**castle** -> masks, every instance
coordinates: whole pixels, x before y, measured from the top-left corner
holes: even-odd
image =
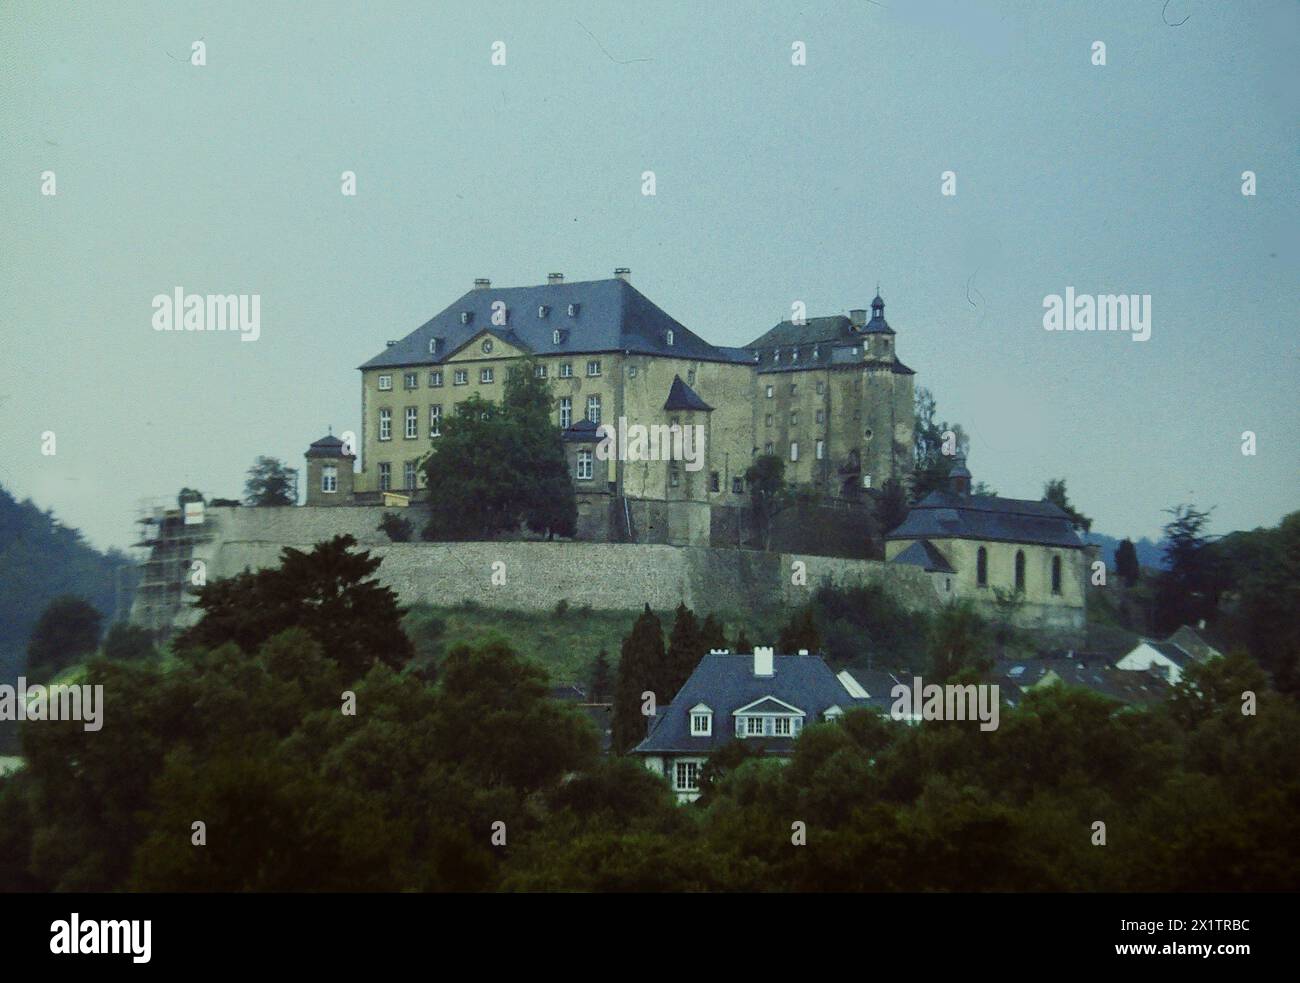
[[[352,458],[337,437],[316,442],[308,454],[308,505],[379,503],[387,493],[410,501],[428,497],[420,462],[441,433],[442,425],[469,396],[498,399],[511,366],[527,358],[549,383],[578,497],[578,539],[694,545],[718,544],[722,532],[750,502],[744,474],[761,453],[781,456],[789,484],[813,490],[824,500],[855,502],[890,478],[905,482],[910,477],[914,426],[913,371],[899,360],[881,297],[844,315],[785,320],[743,347],[714,346],[675,320],[631,285],[629,270],[619,268],[612,279],[568,283],[558,272],[537,286],[495,288],[485,279],[423,325],[360,366],[362,377],[361,469],[354,474]],[[599,424],[696,427],[703,436],[703,460],[685,468],[680,460],[603,460],[595,452]]]

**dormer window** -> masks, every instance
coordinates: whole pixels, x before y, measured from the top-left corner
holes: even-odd
[[[537,315],[539,319],[543,319],[547,317],[549,313],[550,308],[546,305],[542,305],[538,307],[538,313]]]
[[[573,318],[578,316],[580,305],[576,303],[571,303],[568,305],[567,312],[569,317]]]
[[[562,333],[560,329],[555,329],[553,332],[553,344],[558,345],[562,342]]]
[[[773,356],[773,363],[780,363],[780,349],[774,349]]]
[[[823,717],[826,722],[836,722],[843,717],[843,711],[838,705],[834,705],[824,710]]]
[[[439,350],[441,342],[441,338],[434,337],[429,340],[428,348],[429,354],[437,354]]]
[[[819,350],[818,346],[814,346],[812,353],[812,357],[815,361],[819,358]]]
[[[472,312],[466,311],[462,311],[460,316],[461,324],[469,324],[472,319]]]
[[[792,362],[797,362],[799,354],[798,350],[796,347],[792,352]]]
[[[666,345],[671,346],[674,344],[674,331],[670,329],[666,331],[665,338]]]
[[[701,703],[692,708],[690,712],[690,730],[691,736],[712,736],[712,725],[713,713],[710,707]]]

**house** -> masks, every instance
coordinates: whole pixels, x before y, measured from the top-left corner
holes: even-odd
[[[988,682],[998,685],[1004,703],[1011,707],[1019,706],[1027,694],[1033,691],[1056,685],[1080,687],[1129,706],[1143,706],[1164,701],[1170,686],[1164,672],[1131,672],[1122,670],[1098,653],[1070,652],[1033,659],[1004,659],[997,661],[988,674]]]
[[[957,455],[946,489],[933,491],[912,508],[904,521],[886,537],[886,558],[889,562],[917,566],[929,573],[940,597],[971,599],[987,617],[1000,617],[999,597],[1018,601],[1012,620],[1020,627],[1053,631],[1076,638],[1086,627],[1086,588],[1092,553],[1076,531],[1068,514],[1051,502],[971,494],[971,475],[963,455]]]
[[[868,698],[854,694],[861,688],[836,676],[820,657],[802,652],[796,655],[776,655],[771,647],[757,647],[751,655],[714,651],[704,657],[670,704],[658,708],[645,739],[632,750],[648,769],[667,778],[681,803],[692,801],[699,797],[699,774],[709,755],[733,739],[757,742],[765,754],[784,759],[793,753],[794,743],[808,724],[835,721],[850,709],[871,706]]]
[[[1143,640],[1116,663],[1120,670],[1139,671],[1156,669],[1163,673],[1171,685],[1176,685],[1180,680],[1184,669],[1191,663],[1202,663],[1222,656],[1219,652],[1203,640],[1194,630],[1187,626],[1182,626],[1165,641]]]

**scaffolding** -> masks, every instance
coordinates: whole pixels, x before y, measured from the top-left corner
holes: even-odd
[[[151,503],[142,503],[136,521],[142,532],[133,547],[144,551],[140,563],[140,576],[131,613],[131,622],[154,632],[159,642],[168,639],[177,630],[179,616],[192,602],[191,581],[195,547],[212,539],[212,529],[203,509],[170,508]]]

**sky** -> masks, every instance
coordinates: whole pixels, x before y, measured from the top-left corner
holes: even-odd
[[[360,364],[452,303],[481,276],[500,286],[542,283],[551,270],[582,281],[630,266],[634,285],[675,318],[716,345],[744,345],[805,303],[810,317],[868,307],[879,283],[901,358],[971,437],[970,470],[1006,497],[1038,498],[1048,478],[1065,477],[1072,501],[1107,535],[1155,538],[1175,503],[1213,507],[1211,533],[1271,525],[1300,506],[1297,141],[1300,4],[1174,0],[1008,3],[943,0],[709,4],[660,2],[75,4],[42,1],[0,4],[0,484],[81,529],[97,547],[129,544],[138,506],[194,486],[210,496],[239,497],[254,457],[271,454],[297,466],[312,439],[360,426]],[[185,292],[260,295],[261,336],[152,330],[154,296]],[[1075,293],[1150,295],[1152,334],[1044,331],[1044,298]],[[356,172],[357,195],[341,194],[342,172]],[[1243,196],[1243,171],[1255,172],[1256,194]],[[642,172],[655,172],[655,195],[643,195]],[[206,64],[192,65],[193,42],[203,41]],[[1244,431],[1255,433],[1255,454],[1242,454]]]

